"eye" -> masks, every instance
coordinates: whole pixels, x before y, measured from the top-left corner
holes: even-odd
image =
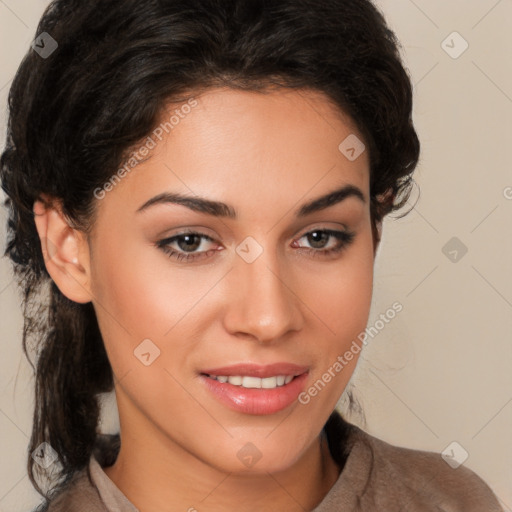
[[[162,240],[157,243],[157,246],[171,257],[177,260],[182,261],[196,260],[202,257],[207,257],[213,251],[217,251],[218,249],[205,250],[203,241],[214,242],[214,239],[205,234],[191,231],[179,234],[169,238]],[[197,251],[198,248],[202,248],[204,250]],[[178,248],[173,248],[173,245]]]
[[[208,243],[215,242],[213,238],[203,233],[190,231],[175,235],[157,242],[157,247],[174,259],[180,261],[195,261],[201,258],[209,257],[210,255],[219,250],[219,247],[207,249]],[[298,248],[302,252],[306,252],[315,256],[322,256],[327,257],[339,253],[351,243],[355,236],[355,232],[324,229],[316,229],[303,235],[298,240],[306,239],[313,248],[306,248],[294,241],[291,246]]]
[[[307,241],[314,249],[303,248],[302,246],[298,246],[301,250],[304,249],[315,256],[327,257],[339,253],[351,244],[355,237],[355,233],[350,231],[342,231],[327,229],[316,229],[305,234],[297,240],[307,239]],[[297,246],[295,240],[293,243],[296,248]]]

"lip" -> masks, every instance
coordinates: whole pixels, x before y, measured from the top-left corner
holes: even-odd
[[[200,375],[200,379],[204,384],[207,390],[218,400],[223,404],[232,410],[246,414],[259,415],[268,415],[276,413],[290,406],[297,401],[298,396],[304,389],[309,372],[305,372],[296,377],[289,383],[273,389],[255,388],[245,388],[241,386],[232,385],[228,382],[222,383],[205,375]],[[238,365],[235,367],[229,367],[229,371],[236,367],[236,371],[240,371],[242,366]],[[268,373],[268,367],[264,367],[259,370]],[[283,369],[285,365],[280,365],[279,370]],[[233,373],[233,375],[241,375],[238,373]],[[255,369],[253,365],[252,369],[253,373]],[[249,375],[247,372],[242,375]],[[252,374],[251,376],[261,376]],[[224,371],[227,369],[219,369]]]
[[[222,376],[239,376],[237,375],[265,378],[280,375],[291,375],[298,376],[308,371],[308,367],[298,365],[284,362],[273,363],[275,364],[263,365],[259,365],[251,363],[244,363],[228,366],[202,370],[201,373],[209,375]]]

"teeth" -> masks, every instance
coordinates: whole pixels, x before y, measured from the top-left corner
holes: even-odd
[[[262,381],[263,379],[255,377],[244,376],[242,382],[242,387],[249,388],[261,388],[262,386]]]
[[[261,381],[261,388],[270,389],[277,387],[277,377],[269,377],[267,378],[262,378]]]
[[[246,388],[258,388],[271,389],[285,385],[292,381],[294,377],[293,375],[287,375],[289,376],[282,375],[264,378],[261,378],[249,376],[221,376],[209,375],[209,377],[222,383],[228,382],[233,385],[240,386]]]

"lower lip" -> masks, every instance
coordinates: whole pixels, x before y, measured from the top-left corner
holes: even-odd
[[[290,406],[297,398],[303,389],[308,374],[307,372],[296,377],[289,383],[279,387],[271,389],[257,388],[246,388],[228,383],[223,383],[203,375],[200,376],[211,393],[224,404],[233,410],[247,414],[260,415],[267,415],[276,413]]]

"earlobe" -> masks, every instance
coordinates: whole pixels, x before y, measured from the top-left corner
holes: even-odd
[[[381,220],[377,222],[377,229],[378,237],[378,241],[379,243],[382,237],[382,233],[383,221]]]
[[[46,268],[52,279],[64,295],[71,300],[78,303],[86,303],[91,301],[89,282],[89,262],[87,242],[82,233],[71,226],[62,211],[57,201],[49,202],[47,196],[43,196],[44,201],[36,200],[33,207],[35,224],[38,232]]]
[[[382,220],[375,222],[373,243],[374,253],[374,258],[375,258],[378,248],[379,247],[382,235],[382,230],[383,224]]]

